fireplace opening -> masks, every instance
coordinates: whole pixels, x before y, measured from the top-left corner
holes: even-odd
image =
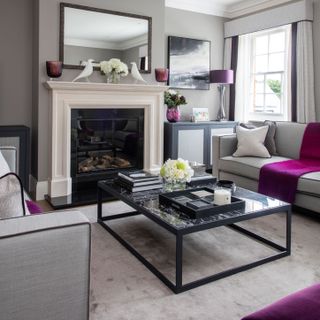
[[[119,171],[131,169],[143,169],[144,119],[144,109],[131,109],[113,108],[111,109],[72,109],[71,114],[71,166],[72,188],[73,192],[76,191],[91,188],[95,188],[98,180],[106,179],[115,177]]]

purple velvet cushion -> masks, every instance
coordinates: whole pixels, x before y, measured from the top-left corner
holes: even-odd
[[[32,201],[28,200],[26,200],[26,204],[28,209],[31,214],[39,214],[43,212],[39,205]]]
[[[320,283],[292,294],[254,313],[243,318],[242,320],[320,320]]]

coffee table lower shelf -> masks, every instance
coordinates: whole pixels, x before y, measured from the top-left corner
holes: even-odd
[[[268,212],[259,212],[254,218],[282,212],[286,212],[286,246],[284,247],[259,235],[239,226],[234,223],[244,221],[247,219],[238,220],[236,217],[233,222],[228,219],[228,224],[221,224],[208,228],[203,228],[203,225],[198,228],[193,228],[192,231],[188,229],[177,230],[173,232],[150,216],[143,211],[139,210],[139,206],[134,203],[129,201],[126,197],[122,197],[120,193],[113,191],[111,187],[103,188],[98,184],[98,223],[106,230],[142,263],[169,288],[175,293],[178,294],[203,285],[235,274],[290,255],[291,253],[291,208],[289,205],[284,211],[284,208],[278,209],[269,209]],[[276,253],[267,257],[236,267],[184,284],[182,280],[183,274],[183,239],[184,235],[214,228],[215,227],[226,226],[250,238],[276,250]],[[148,217],[175,235],[176,256],[175,259],[176,264],[175,269],[175,283],[170,280],[159,270],[142,255],[128,242],[123,238],[113,229],[106,223],[109,221],[126,218],[139,215],[141,214]],[[102,217],[102,201],[104,193],[109,193],[120,200],[137,210],[135,211]]]

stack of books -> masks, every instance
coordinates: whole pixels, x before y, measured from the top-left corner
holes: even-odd
[[[216,177],[212,176],[212,175],[205,172],[205,171],[203,172],[195,172],[193,177],[191,177],[191,181],[187,184],[190,186],[194,186],[192,187],[199,186],[200,186],[208,184],[212,184],[216,183],[217,180]]]
[[[151,174],[147,172],[143,171],[138,171],[132,172],[119,172],[118,175],[117,183],[121,186],[132,192],[147,191],[147,190],[158,189],[162,188],[163,186],[162,180],[160,176]]]

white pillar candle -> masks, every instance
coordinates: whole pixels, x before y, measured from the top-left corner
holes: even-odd
[[[231,202],[231,193],[229,190],[221,189],[216,189],[214,193],[214,204],[217,205],[221,205],[230,204]]]

